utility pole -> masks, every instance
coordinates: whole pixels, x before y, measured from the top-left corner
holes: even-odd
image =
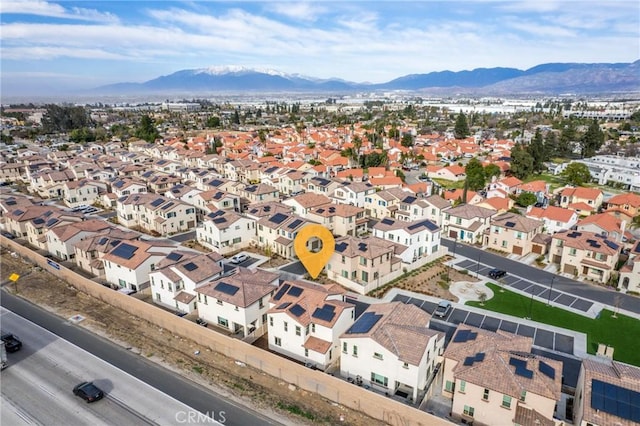
[[[551,281],[550,286],[548,298],[547,305],[550,305],[550,301],[553,288],[554,281],[556,277],[556,275],[554,274]]]

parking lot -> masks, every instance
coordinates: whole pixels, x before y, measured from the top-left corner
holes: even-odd
[[[448,343],[458,324],[465,324],[494,332],[500,330],[519,335],[533,338],[534,343],[537,347],[574,355],[574,337],[545,329],[523,324],[493,316],[469,311],[460,307],[456,307],[442,318],[432,318],[430,328],[446,333],[446,339]],[[413,304],[432,315],[438,305],[436,303],[413,297],[397,295],[393,300]]]
[[[558,305],[560,305],[583,312],[589,311],[593,306],[593,302],[589,300],[552,290],[552,282],[541,284],[532,282],[526,279],[513,275],[507,274],[507,276],[499,280],[508,286],[534,296]],[[483,265],[468,259],[456,262],[455,266],[465,269],[475,273],[476,272],[488,278],[488,273],[492,268]]]

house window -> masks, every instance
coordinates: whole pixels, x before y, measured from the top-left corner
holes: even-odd
[[[347,353],[348,351],[348,347],[347,342],[343,342],[343,346],[342,349],[343,353]]]
[[[216,303],[219,305],[223,305],[223,301],[219,299],[217,299]]]
[[[260,300],[259,298],[259,307],[261,310],[264,306],[264,305],[262,297]]]
[[[305,349],[304,356],[307,357],[309,356],[309,351],[306,347]]]
[[[367,259],[361,256],[360,259],[360,265],[366,266],[367,264]]]
[[[373,357],[380,360],[383,360],[383,355],[380,353],[375,353],[374,352]]]
[[[288,324],[285,320],[284,325],[284,331],[287,332],[288,330]]]
[[[126,286],[126,282],[125,280],[119,279],[119,285],[121,288],[125,288]]]
[[[461,225],[462,220],[460,219],[462,218],[456,218],[456,223],[457,225]]]
[[[474,415],[474,408],[466,405],[465,404],[463,414],[469,417],[473,417]]]
[[[273,322],[273,317],[269,317],[269,324],[272,328],[273,327],[274,321]]]
[[[403,363],[403,368],[407,369],[409,368],[409,364],[406,362]]]
[[[238,238],[235,238],[232,240],[233,244],[237,244],[241,242],[241,237],[236,237]]]
[[[172,287],[172,283],[169,282],[168,285],[168,291],[173,291]]]
[[[518,239],[522,239],[522,234],[521,232],[517,232],[516,234],[516,238]]]
[[[343,277],[348,279],[349,273],[348,275],[348,271],[344,270],[343,269],[341,274],[342,276]]]
[[[459,392],[464,393],[465,391],[466,385],[466,381],[462,380],[460,382],[459,388]]]
[[[361,273],[362,281],[366,283],[368,282],[368,272],[364,271],[361,271]]]
[[[315,329],[315,324],[312,323],[311,326],[311,330],[314,334],[316,330]]]
[[[156,293],[156,301],[161,302],[161,297],[160,293]]]
[[[523,390],[521,393],[520,397],[520,401],[523,402],[525,402],[526,398],[526,394],[527,394],[526,390]]]
[[[488,401],[489,397],[489,391],[490,393],[489,389],[487,389],[485,388],[484,390],[482,399],[486,401]]]
[[[508,243],[506,240],[503,240],[502,243],[502,247],[507,247]]]
[[[277,346],[281,346],[281,338],[277,337],[275,337],[274,340],[275,345]]]
[[[204,304],[207,305],[208,305],[207,295],[204,295]]]
[[[295,328],[295,332],[296,336],[301,336],[301,328],[300,326],[296,326]]]
[[[446,381],[445,384],[445,391],[449,392],[453,392],[454,387],[454,383],[451,381]]]
[[[388,378],[373,372],[371,374],[371,381],[374,383],[387,387],[388,385]]]
[[[217,324],[226,328],[228,328],[228,320],[224,318],[218,316],[217,321],[219,323]]]
[[[569,253],[570,256],[575,256],[577,251],[575,248],[570,248]]]
[[[358,347],[355,345],[354,344],[352,351],[352,355],[355,357],[359,356],[358,355]]]
[[[511,396],[505,395],[503,395],[502,407],[510,409],[511,405],[511,400],[512,400]]]
[[[346,259],[344,255],[341,256],[341,261],[344,265],[345,262],[345,258]]]

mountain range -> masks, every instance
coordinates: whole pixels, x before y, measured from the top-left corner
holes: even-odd
[[[445,71],[405,75],[387,82],[378,84],[351,82],[335,78],[323,79],[265,69],[257,69],[233,66],[183,70],[141,83],[119,83],[96,88],[91,92],[103,94],[118,94],[218,92],[246,93],[251,92],[319,92],[390,91],[406,91],[430,93],[459,93],[480,95],[531,94],[595,94],[640,91],[640,60],[630,63],[550,63],[538,65],[526,70],[511,68],[480,68],[469,71]]]

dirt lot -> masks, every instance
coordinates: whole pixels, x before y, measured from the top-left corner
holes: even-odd
[[[449,292],[449,284],[458,281],[464,281],[477,282],[480,280],[442,264],[450,258],[444,257],[434,262],[423,266],[415,270],[407,271],[406,275],[372,293],[372,297],[383,297],[385,293],[394,287],[439,298],[453,301],[457,301],[457,297]]]
[[[18,258],[12,257],[3,247],[1,255],[2,265],[0,280],[6,282],[10,274],[16,273],[21,276],[17,284],[17,294],[64,318],[79,314],[87,318],[79,324],[139,354],[206,386],[227,397],[251,407],[281,422],[291,424],[341,424],[371,426],[385,424],[363,414],[344,407],[297,388],[292,391],[286,383],[247,366],[239,366],[231,359],[207,350],[196,356],[194,352],[200,347],[196,343],[171,334],[142,319],[110,306],[81,292],[50,274]],[[12,292],[16,290],[14,284],[6,284],[5,289]]]

